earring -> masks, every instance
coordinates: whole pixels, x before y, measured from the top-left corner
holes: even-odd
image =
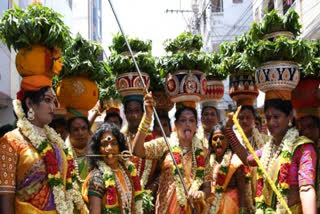
[[[31,108],[30,108],[27,113],[27,117],[29,121],[30,121],[34,120],[35,116],[34,110]]]
[[[292,125],[292,121],[290,120],[288,124],[289,127],[293,126]]]

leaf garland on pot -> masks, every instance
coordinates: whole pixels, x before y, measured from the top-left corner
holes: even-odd
[[[210,68],[206,71],[204,72],[206,76],[207,80],[222,80],[226,79],[229,74],[229,73],[222,69],[221,68],[222,56],[219,54],[215,52],[210,52],[209,55],[211,59],[211,64]]]
[[[235,52],[232,56],[223,58],[220,68],[222,71],[223,72],[227,74],[242,73],[253,73],[254,75],[255,69],[250,63],[249,63],[247,55],[244,53]]]
[[[263,23],[261,23],[253,22],[252,27],[249,32],[250,36],[255,40],[259,40],[263,38],[264,35],[276,32],[283,31],[287,31],[291,32],[296,38],[299,34],[300,36],[302,26],[299,22],[299,16],[294,10],[290,10],[289,12],[285,14],[283,18],[279,15],[277,10],[273,10],[267,14],[267,10],[266,13]]]
[[[105,67],[103,63],[98,61],[98,57],[102,54],[102,47],[97,43],[93,41],[89,41],[85,39],[79,34],[77,34],[76,38],[72,40],[70,44],[64,52],[63,57],[63,68],[59,75],[59,79],[62,79],[66,77],[73,76],[77,76],[84,75],[88,76],[92,80],[97,82],[104,80],[106,76],[106,71],[107,67]]]
[[[138,39],[139,38],[129,38],[127,35],[127,39],[133,52],[146,52],[151,53],[152,45],[152,41],[150,40],[143,41]],[[124,38],[122,34],[118,33],[115,35],[113,35],[112,44],[109,48],[111,52],[118,54],[124,53],[129,51]]]
[[[303,64],[299,65],[301,66],[300,72],[301,76],[301,78],[311,78],[320,79],[320,58],[318,58],[314,57],[314,58],[310,60],[310,62]]]
[[[116,76],[120,74],[131,72],[136,72],[136,68],[134,64],[131,56],[127,56],[116,54],[112,54],[108,59],[107,64],[110,68],[113,74]],[[155,58],[150,55],[152,54],[140,52],[134,55],[134,56],[137,63],[139,67],[142,72],[151,73],[155,71]]]
[[[3,16],[0,23],[0,36],[2,41],[7,44],[7,45],[10,50],[11,46],[16,51],[23,48],[28,48],[35,44],[47,46],[45,47],[52,49],[56,46],[63,49],[70,38],[70,32],[69,27],[66,26],[62,20],[62,15],[47,7],[42,6],[33,4],[28,6],[26,10],[22,9],[15,4],[14,3],[14,7],[4,12]]]
[[[261,40],[248,46],[246,50],[248,57],[249,62],[252,66],[257,67],[263,63],[269,61],[281,60],[282,61],[293,61],[297,63],[305,63],[311,60],[313,52],[313,47],[310,41],[304,40],[291,40],[285,37],[281,37],[275,41]]]
[[[116,88],[115,84],[116,80],[116,76],[111,72],[111,70],[106,63],[103,63],[106,73],[106,77],[100,81],[99,81],[98,85],[99,89],[99,99],[103,101],[104,100],[121,100],[122,97],[121,97]]]
[[[250,35],[247,33],[235,38],[235,41],[229,42],[225,42],[221,43],[219,47],[220,53],[223,56],[231,57],[235,52],[244,52],[247,47],[251,44],[252,44],[252,40]]]
[[[200,50],[202,47],[203,46],[202,37],[198,35],[194,35],[189,32],[184,32],[174,39],[169,39],[165,40],[164,44],[166,53],[167,52],[176,53],[180,51],[184,51],[188,52],[193,51],[200,51]]]

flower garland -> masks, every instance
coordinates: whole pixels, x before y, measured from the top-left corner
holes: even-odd
[[[224,190],[223,185],[225,181],[229,168],[231,161],[232,156],[232,152],[231,150],[227,150],[224,155],[218,172],[216,176],[216,183],[214,199],[213,203],[210,209],[210,214],[215,214],[218,212],[220,205],[220,204]],[[212,167],[213,168],[215,164],[215,154],[211,154],[210,157],[210,167]]]
[[[204,177],[205,165],[205,161],[202,143],[199,139],[197,135],[195,135],[192,140],[192,145],[193,159],[195,159],[197,167],[196,170],[195,175],[195,179],[192,184],[189,191],[196,190],[198,190],[201,185],[202,185]],[[177,199],[179,203],[181,211],[181,214],[185,212],[184,208],[185,208],[187,202],[184,189],[176,168],[174,164],[173,166],[173,174],[175,183]],[[182,152],[179,144],[179,140],[176,132],[172,132],[170,138],[170,147],[171,145],[173,155],[180,171],[183,177],[184,173],[182,162]]]
[[[289,169],[290,165],[293,155],[293,146],[295,141],[299,136],[297,129],[291,127],[287,132],[282,141],[276,152],[272,152],[274,144],[269,140],[263,150],[263,155],[262,153],[261,161],[265,169],[270,172],[275,160],[277,159],[280,153],[280,165],[278,182],[277,187],[279,191],[284,198],[287,203],[288,201],[287,196],[290,187],[288,182],[289,176]],[[256,200],[256,213],[263,213],[266,208],[266,204],[264,196],[262,194],[264,184],[264,180],[262,172],[258,167],[257,174],[257,189]],[[285,208],[281,204],[278,199],[276,207],[276,213],[286,213]],[[269,159],[273,155],[272,161]]]
[[[126,213],[124,204],[126,200],[131,204],[134,195],[135,207],[135,213],[139,214],[143,213],[142,204],[142,198],[143,192],[140,184],[140,180],[137,174],[137,171],[133,163],[129,161],[125,161],[124,163],[127,169],[130,174],[131,181],[126,181],[126,185],[128,186],[128,193],[121,191],[121,184],[117,180],[115,175],[111,168],[102,161],[98,161],[98,169],[102,172],[105,183],[106,191],[107,195],[104,210],[105,213]],[[120,168],[125,178],[126,177],[126,173],[122,168],[120,164]],[[121,192],[121,197],[118,196],[117,192]],[[132,186],[133,184],[134,194],[133,196],[132,192]],[[131,209],[129,209],[127,213],[131,213]]]
[[[88,209],[83,201],[77,183],[71,178],[74,178],[74,169],[73,158],[65,144],[59,135],[55,131],[47,125],[43,126],[47,137],[40,136],[33,125],[28,121],[23,111],[20,100],[14,100],[13,103],[15,112],[18,118],[17,126],[21,131],[25,137],[27,137],[40,155],[43,159],[45,163],[48,175],[48,182],[53,191],[54,199],[58,213],[73,213],[73,201],[81,213],[89,213]],[[55,143],[62,148],[66,154],[68,162],[67,177],[66,187],[67,191],[65,195],[64,190],[63,180],[59,171],[59,167],[58,162],[56,158],[55,152],[53,148],[49,142]]]

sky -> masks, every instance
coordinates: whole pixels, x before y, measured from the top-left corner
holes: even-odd
[[[117,14],[119,20],[126,35],[144,40],[148,39],[152,40],[153,47],[152,54],[155,56],[160,56],[165,54],[162,44],[166,38],[174,38],[187,29],[187,25],[186,20],[189,20],[193,13],[187,13],[183,14],[179,13],[166,13],[165,9],[180,9],[191,10],[191,0],[112,0],[112,3]],[[107,54],[109,54],[107,47],[112,43],[112,34],[119,32],[119,28],[117,24],[109,4],[108,0],[102,0],[103,26],[102,24],[103,32],[103,46],[105,49]]]

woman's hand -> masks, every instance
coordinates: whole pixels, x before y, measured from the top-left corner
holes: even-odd
[[[227,114],[228,120],[227,118],[226,127],[228,128],[232,128],[234,124],[233,119],[234,114],[235,113],[231,112]]]
[[[144,100],[144,105],[146,110],[146,114],[147,118],[151,118],[153,114],[153,107],[157,106],[156,105],[156,102],[154,100],[152,96],[152,92],[149,92],[149,93],[145,95]]]
[[[194,191],[190,191],[188,195],[188,198],[192,204],[194,202],[196,201],[200,201],[198,200],[204,199],[204,193],[203,191],[195,190]]]

